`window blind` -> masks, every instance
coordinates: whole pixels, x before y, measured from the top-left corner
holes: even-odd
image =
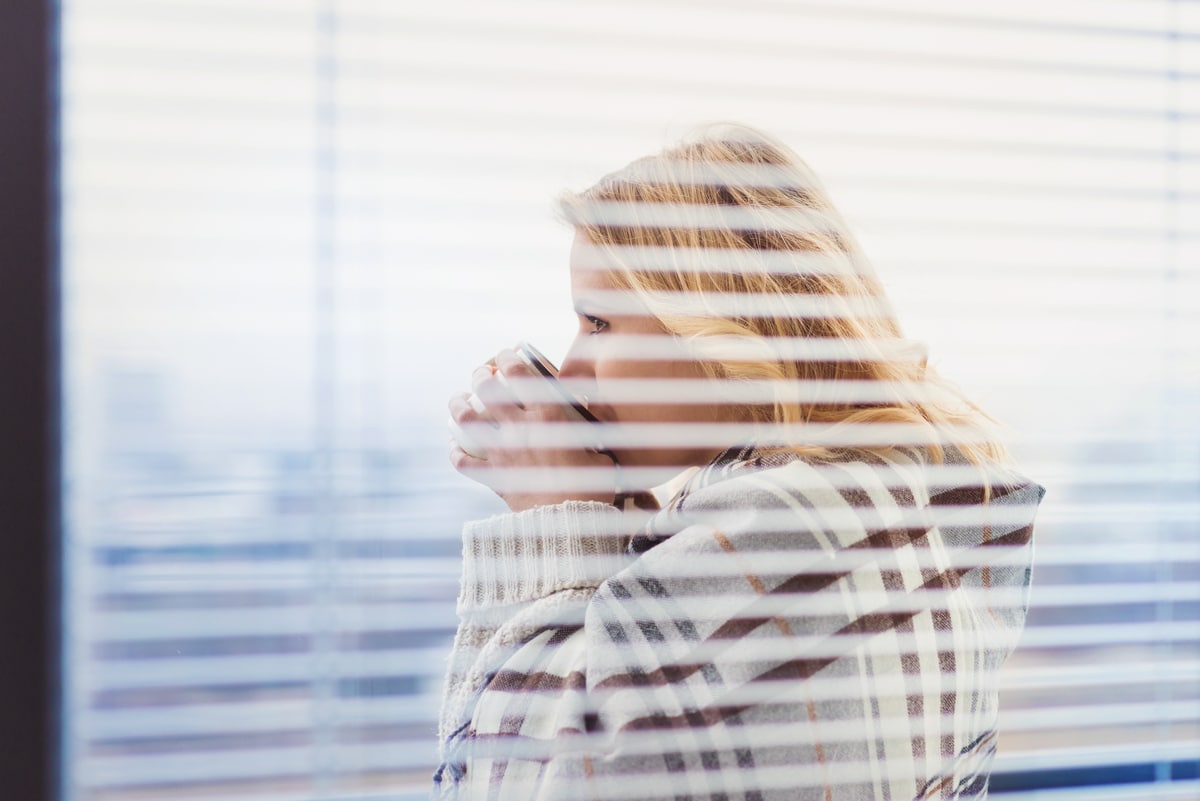
[[[931,362],[1001,421],[1022,470],[1049,489],[1038,518],[1032,606],[1020,646],[1002,673],[1000,740],[992,793],[1011,798],[1187,798],[1196,794],[1200,732],[1200,345],[1200,214],[1200,4],[1165,0],[1038,3],[720,2],[471,3],[70,0],[62,4],[62,210],[66,560],[66,794],[69,799],[425,798],[434,764],[437,710],[455,618],[461,523],[501,510],[499,500],[453,473],[445,458],[445,399],[500,348],[528,339],[560,361],[573,329],[566,265],[571,232],[556,219],[552,201],[711,119],[745,120],[780,136],[817,170],[877,269],[909,338],[926,344]]]

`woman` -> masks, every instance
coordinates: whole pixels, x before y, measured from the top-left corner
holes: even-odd
[[[454,467],[498,492],[512,512],[466,525],[460,616],[441,721],[442,758],[434,786],[442,797],[504,799],[887,799],[984,797],[996,740],[996,676],[1023,624],[1033,515],[1043,490],[1004,467],[1005,455],[982,412],[927,367],[921,351],[903,339],[878,281],[812,172],[787,148],[748,128],[723,127],[626,168],[561,204],[576,233],[569,270],[580,331],[558,374],[600,423],[578,422],[518,352],[504,350],[472,376],[472,389],[449,402],[458,437],[450,447]]]

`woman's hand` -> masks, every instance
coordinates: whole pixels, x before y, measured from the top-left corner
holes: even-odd
[[[581,421],[556,396],[552,388],[511,349],[499,352],[493,361],[476,369],[472,376],[473,395],[463,392],[451,397],[448,405],[453,421],[470,437],[473,452],[481,447],[485,452],[484,458],[468,453],[457,440],[451,440],[450,459],[456,470],[494,490],[515,511],[572,500],[596,500],[612,504],[616,490],[616,467],[609,457],[589,449],[580,435],[583,426],[595,425]]]

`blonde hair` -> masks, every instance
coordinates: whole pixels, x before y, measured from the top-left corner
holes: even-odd
[[[926,365],[922,349],[905,340],[879,280],[813,171],[787,147],[755,129],[728,124],[703,128],[694,139],[631,164],[584,191],[560,197],[561,213],[587,241],[603,250],[616,286],[634,291],[669,333],[687,341],[697,354],[704,354],[706,342],[743,342],[753,355],[699,357],[711,377],[734,380],[768,380],[782,389],[803,382],[869,381],[886,382],[870,401],[801,399],[780,388],[772,404],[753,407],[750,412],[760,423],[916,424],[929,434],[924,450],[933,461],[944,461],[944,446],[953,446],[974,464],[1005,461],[1006,453],[993,431],[991,417]],[[781,353],[772,342],[840,342],[854,346],[845,358],[805,359]],[[821,458],[833,449],[789,440],[784,446]],[[748,300],[733,314],[714,299]],[[859,449],[879,451],[892,447],[886,442],[859,444]]]

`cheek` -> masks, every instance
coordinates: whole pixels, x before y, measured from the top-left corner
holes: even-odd
[[[612,358],[599,358],[595,364],[595,373],[598,384],[609,383],[619,386],[622,381],[643,379],[668,377],[667,364],[642,360],[632,360]]]
[[[608,403],[616,419],[622,422],[706,422],[712,417],[711,410],[704,404],[679,403],[680,398],[688,393],[688,383],[709,380],[696,363],[633,361],[597,362],[596,369],[597,386],[602,392],[605,386],[622,388],[624,400]],[[660,380],[667,379],[673,382],[668,390],[651,395],[631,395],[629,381],[639,379]]]

